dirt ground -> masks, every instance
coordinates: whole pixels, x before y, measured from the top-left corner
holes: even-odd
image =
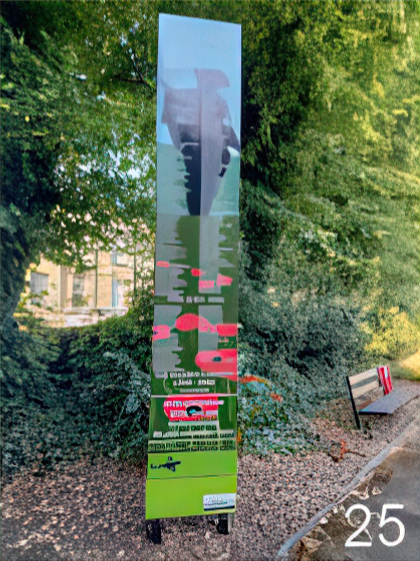
[[[210,560],[255,561],[272,560],[283,543],[323,508],[341,496],[342,490],[364,466],[414,419],[419,407],[420,398],[416,398],[391,416],[374,420],[365,431],[359,432],[352,428],[351,411],[347,400],[338,401],[329,411],[328,415],[317,419],[315,423],[324,446],[324,451],[288,456],[272,455],[265,459],[249,456],[240,457],[238,464],[238,508],[233,531],[229,536],[218,535],[213,519],[198,517],[162,521],[162,545],[152,545],[146,537],[144,518],[145,494],[145,467],[130,467],[111,460],[99,459],[85,459],[70,465],[63,465],[44,475],[35,470],[16,475],[12,482],[4,486],[2,495],[3,521],[2,561],[78,560],[89,561],[112,561],[120,559],[134,561]],[[346,452],[340,455],[343,440]],[[414,383],[400,380],[401,385]]]

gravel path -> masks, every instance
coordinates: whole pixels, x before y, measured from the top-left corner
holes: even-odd
[[[162,521],[163,540],[160,546],[150,544],[145,536],[144,509],[145,468],[128,467],[109,460],[87,460],[59,468],[42,478],[28,472],[19,475],[3,489],[3,532],[2,561],[74,560],[93,561],[135,560],[156,561],[190,560],[233,561],[272,560],[282,544],[320,510],[339,497],[342,489],[373,457],[399,434],[414,419],[420,404],[420,398],[416,398],[389,417],[375,418],[362,433],[351,428],[354,423],[348,399],[336,401],[324,416],[317,418],[314,423],[325,451],[293,456],[272,455],[265,459],[249,456],[240,458],[238,468],[238,509],[232,534],[228,537],[217,534],[214,523],[203,517]],[[340,461],[336,461],[343,447],[341,441],[345,441],[345,448],[349,450]],[[397,380],[396,386],[413,386],[413,382]]]

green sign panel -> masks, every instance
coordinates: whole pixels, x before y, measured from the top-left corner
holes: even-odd
[[[150,412],[146,498],[146,519],[234,512],[236,507],[236,449],[238,278],[241,54],[241,31],[239,25],[161,14],[159,21],[158,97],[157,104],[157,217],[152,392]]]

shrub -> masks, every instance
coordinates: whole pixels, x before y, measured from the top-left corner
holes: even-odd
[[[364,350],[366,338],[360,329],[359,310],[347,307],[335,297],[315,295],[304,291],[293,294],[283,287],[262,287],[245,280],[241,287],[240,314],[242,327],[241,340],[247,349],[247,372],[259,374],[282,384],[283,377],[287,381],[289,370],[284,371],[279,367],[274,371],[272,367],[273,363],[283,364],[298,374],[302,383],[307,380],[312,384],[313,390],[326,399],[333,397],[345,390],[343,374],[356,370],[365,357]]]
[[[145,291],[138,296],[134,307],[125,316],[112,318],[94,325],[62,332],[62,343],[61,368],[71,367],[74,389],[78,396],[81,408],[85,411],[91,425],[91,440],[103,453],[132,460],[141,459],[146,449],[150,395],[150,379],[153,300],[150,291]]]
[[[240,283],[240,374],[246,384],[241,384],[238,402],[238,419],[244,451],[261,453],[271,450],[282,453],[288,453],[314,446],[317,438],[312,429],[310,419],[326,401],[345,395],[346,391],[344,374],[356,372],[365,365],[366,355],[364,347],[369,337],[360,330],[360,310],[349,306],[336,292],[328,293],[319,292],[296,276],[291,281],[286,270],[282,278],[277,271],[266,284],[251,280],[243,274]]]
[[[240,389],[238,399],[238,432],[240,445],[244,453],[256,453],[260,455],[265,455],[271,451],[286,454],[311,448],[315,442],[309,420],[302,411],[302,407],[296,407],[296,395],[292,395],[294,390],[302,389],[299,380],[299,388],[295,387],[288,390],[284,384],[252,375],[245,375],[240,377]],[[289,372],[289,382],[298,375],[294,372]]]
[[[387,309],[381,308],[372,313],[368,313],[365,321],[362,326],[363,330],[372,338],[366,346],[366,351],[375,358],[382,358],[390,360],[394,360],[405,358],[409,355],[414,353],[420,347],[420,330],[410,319],[406,311],[401,311],[398,307],[393,307]]]
[[[2,457],[3,477],[7,477],[24,466],[37,465],[43,469],[63,459],[75,456],[75,446],[82,447],[85,437],[73,401],[69,395],[63,396],[62,388],[66,386],[65,374],[55,372],[54,365],[61,353],[55,331],[46,327],[42,321],[20,308],[16,320],[9,321],[2,333],[1,403],[2,411]]]
[[[23,309],[19,309],[17,317],[3,333],[2,378],[2,408],[3,474],[7,477],[23,466],[37,466],[42,471],[64,460],[74,460],[81,454],[98,450],[103,453],[133,460],[141,458],[144,454],[147,435],[150,381],[152,299],[150,291],[138,294],[135,307],[124,317],[110,319],[93,326],[70,329],[51,329]]]

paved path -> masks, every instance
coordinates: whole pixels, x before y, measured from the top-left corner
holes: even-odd
[[[306,536],[302,539],[292,553],[292,559],[299,561],[420,561],[420,413],[417,420],[411,424],[399,446],[393,447],[387,457],[356,490],[349,495],[344,502],[336,507]],[[384,505],[403,505],[403,509],[388,509],[387,517],[397,517],[405,527],[405,537],[399,545],[390,547],[383,544],[379,536],[382,532],[383,537],[390,542],[397,540],[400,531],[396,522],[389,522],[380,529],[379,522]],[[372,546],[361,546],[351,547],[345,545],[347,541],[365,519],[365,515],[361,509],[354,510],[350,517],[351,526],[344,515],[351,506],[356,504],[363,505],[369,509],[371,516],[367,529],[354,538],[354,542],[369,542]]]

